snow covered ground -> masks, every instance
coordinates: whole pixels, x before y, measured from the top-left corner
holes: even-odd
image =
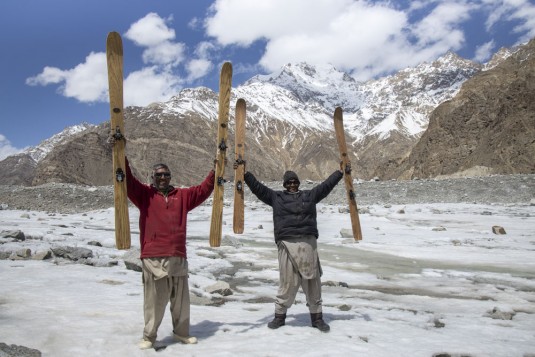
[[[278,276],[271,212],[263,205],[251,201],[247,204],[245,235],[232,234],[232,209],[225,207],[224,246],[210,249],[208,239],[211,206],[202,206],[190,213],[188,250],[192,299],[191,332],[200,339],[197,345],[174,344],[170,337],[172,330],[168,311],[159,332],[158,344],[166,349],[140,351],[137,346],[143,332],[141,273],[126,269],[121,257],[125,252],[114,249],[113,209],[74,214],[52,214],[36,211],[0,210],[0,231],[21,229],[28,238],[23,242],[2,241],[0,251],[30,248],[34,253],[59,245],[92,248],[95,259],[119,261],[115,267],[97,267],[56,260],[0,260],[0,342],[37,349],[47,356],[363,356],[535,356],[535,205],[426,204],[395,206],[371,205],[368,213],[360,215],[364,240],[358,243],[340,236],[340,228],[350,228],[349,216],[339,212],[337,205],[319,204],[320,254],[323,270],[324,319],[331,325],[331,332],[326,334],[312,328],[302,292],[288,314],[287,325],[277,330],[269,330],[265,324],[272,319]],[[233,295],[214,297],[203,289],[221,280],[229,282]],[[130,209],[134,246],[138,246],[137,210]],[[495,225],[503,226],[506,235],[495,235],[490,228]],[[87,246],[88,241],[99,241],[104,247]],[[208,300],[221,302],[206,305]]]

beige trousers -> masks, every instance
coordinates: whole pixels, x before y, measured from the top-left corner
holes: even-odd
[[[158,329],[163,319],[167,304],[170,303],[170,310],[172,318],[173,329],[173,333],[180,336],[189,336],[190,318],[190,303],[188,279],[188,275],[176,276],[172,276],[166,275],[162,277],[157,277],[148,269],[143,264],[143,275],[142,275],[144,290],[144,315],[145,325],[143,333],[143,338],[153,343],[156,341]]]
[[[307,305],[311,314],[322,312],[321,279],[321,269],[317,253],[316,238],[312,236],[300,239],[296,239],[291,242],[280,242],[278,248],[279,274],[280,276],[279,287],[275,303],[275,314],[285,314],[294,302],[300,286],[306,297]],[[297,252],[307,251],[308,257],[305,258]],[[309,279],[303,278],[302,272],[306,274]],[[309,267],[314,266],[313,272]]]

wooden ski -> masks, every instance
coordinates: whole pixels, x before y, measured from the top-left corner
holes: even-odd
[[[234,184],[234,201],[233,224],[233,230],[235,234],[242,234],[244,230],[244,174],[245,170],[244,166],[245,143],[246,103],[244,99],[241,98],[237,100],[235,116],[235,161],[238,165],[235,171]]]
[[[212,213],[210,231],[210,247],[219,247],[221,243],[222,229],[223,197],[224,199],[224,177],[226,160],[227,138],[228,123],[230,106],[232,71],[232,66],[230,62],[225,62],[222,67],[220,77],[220,81],[218,122],[216,164],[215,179]]]
[[[357,205],[354,192],[352,176],[350,172],[344,172],[344,179],[349,203],[350,213],[353,235],[355,240],[358,241],[362,240],[362,235]],[[343,121],[343,115],[342,108],[336,107],[334,114],[334,124],[335,132],[339,148],[343,168],[346,168],[350,162],[347,151]]]
[[[117,249],[129,249],[131,245],[126,179],[125,158],[124,122],[123,105],[123,55],[122,40],[118,32],[110,32],[107,37],[107,42],[106,47],[109,89],[111,124],[111,129],[116,141],[112,150],[113,175],[114,189],[115,223],[115,231],[116,245]]]

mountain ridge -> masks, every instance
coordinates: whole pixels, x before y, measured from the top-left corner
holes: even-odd
[[[294,169],[301,177],[315,180],[322,179],[337,168],[338,154],[334,139],[332,116],[336,106],[342,106],[355,176],[365,180],[376,176],[393,178],[382,169],[407,158],[427,127],[430,114],[441,103],[454,97],[465,82],[479,73],[492,70],[515,52],[502,49],[486,64],[479,64],[462,58],[450,52],[432,62],[401,70],[396,74],[363,83],[359,83],[347,74],[330,65],[314,66],[305,63],[289,64],[269,75],[258,75],[231,90],[231,108],[239,97],[247,101],[247,152],[248,167],[262,180],[278,180],[284,169]],[[171,165],[174,171],[182,172],[185,178],[178,178],[178,185],[194,184],[204,177],[208,165],[215,155],[215,123],[217,119],[217,93],[205,87],[183,89],[168,101],[151,104],[145,107],[125,107],[126,131],[128,140],[127,153],[138,174],[146,179],[148,167],[155,161],[178,162]],[[34,185],[50,182],[79,183],[93,185],[112,184],[106,168],[112,162],[105,143],[109,124],[105,123],[82,130],[78,137],[82,147],[69,140],[53,145],[49,152],[36,161],[28,152],[0,161],[0,184]],[[22,180],[16,176],[17,165],[34,172]],[[232,146],[234,114],[231,109],[229,127]],[[234,154],[229,150],[227,157],[230,161]],[[153,143],[162,144],[161,148],[154,147]]]
[[[451,99],[442,103],[431,113],[428,129],[406,158],[390,167],[393,177],[410,178],[446,177],[454,175],[474,175],[535,173],[535,38],[506,58],[504,61],[490,69],[477,74],[463,85],[458,95]]]

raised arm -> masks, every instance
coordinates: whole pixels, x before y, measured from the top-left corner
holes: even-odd
[[[140,206],[143,194],[149,187],[145,185],[134,176],[131,170],[128,158],[125,157],[126,169],[127,193],[128,197],[133,204],[138,207]]]
[[[256,196],[263,202],[268,205],[272,206],[273,198],[274,191],[261,183],[255,177],[251,172],[247,171],[244,176],[244,180],[250,189],[252,193]]]
[[[311,191],[311,195],[316,203],[320,202],[323,199],[329,194],[343,177],[342,171],[337,170],[331,174],[325,181],[315,187]]]
[[[210,196],[213,191],[214,187],[215,175],[215,171],[212,169],[200,185],[191,187],[188,190],[188,210],[191,210],[198,206],[202,203]]]

